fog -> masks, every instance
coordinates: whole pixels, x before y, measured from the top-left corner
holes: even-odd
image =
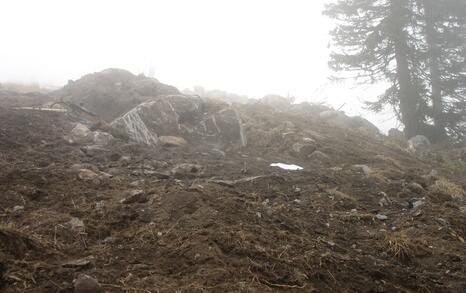
[[[85,74],[111,67],[128,69],[134,73],[144,73],[182,89],[200,85],[208,89],[218,89],[258,98],[268,94],[288,95],[297,97],[298,101],[324,102],[337,108],[344,105],[342,109],[351,115],[363,115],[385,131],[396,124],[390,112],[377,116],[362,109],[362,102],[366,99],[373,99],[381,92],[377,86],[355,87],[352,81],[336,84],[329,82],[328,77],[332,74],[327,65],[330,50],[328,33],[332,26],[330,20],[322,14],[325,0],[296,0],[218,1],[210,0],[190,1],[186,0],[164,1],[52,1],[5,0],[0,3],[0,29],[2,41],[0,48],[0,82],[37,82],[43,85],[61,86],[71,79],[77,79]]]

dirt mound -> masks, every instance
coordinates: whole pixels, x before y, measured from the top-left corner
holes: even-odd
[[[138,112],[145,125],[159,135],[184,134],[189,147],[178,147],[156,144],[150,147],[116,138],[110,143],[99,147],[67,142],[64,138],[74,127],[63,113],[0,109],[0,227],[15,227],[14,231],[0,228],[0,283],[4,292],[73,292],[73,280],[84,274],[94,278],[106,292],[461,292],[466,288],[466,227],[466,204],[464,175],[430,160],[418,158],[400,147],[355,128],[340,127],[307,112],[315,109],[278,111],[262,104],[241,105],[236,108],[248,140],[248,145],[202,143],[189,141],[189,135],[203,129],[179,130],[203,121],[203,113],[213,114],[220,130],[224,129],[217,114],[226,104],[204,104],[196,98],[172,98],[148,101],[148,112]],[[297,172],[270,166],[273,163],[295,164],[304,168]],[[171,138],[170,143],[175,144],[181,141]],[[234,134],[238,137],[237,119]]]
[[[72,101],[77,104],[82,104],[89,110],[108,122],[112,121],[118,117],[149,98],[165,94],[178,94],[179,92],[176,88],[159,82],[158,80],[141,75],[134,75],[128,71],[120,69],[107,69],[100,72],[86,75],[75,81],[71,81],[61,89],[51,93],[58,100]]]

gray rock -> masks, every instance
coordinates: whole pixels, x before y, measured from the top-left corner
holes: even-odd
[[[425,192],[425,189],[419,184],[415,182],[410,182],[407,187],[408,187],[408,189],[416,193],[421,193]]]
[[[409,200],[408,204],[408,208],[410,208],[414,209],[423,205],[426,203],[426,199],[425,197],[423,198],[414,198],[410,200]]]
[[[431,144],[428,138],[422,135],[418,135],[413,137],[408,140],[408,146],[410,150],[415,151],[422,150],[427,148],[430,147]]]
[[[103,147],[104,146],[98,145],[92,145],[88,146],[85,146],[80,148],[83,153],[90,157],[96,157],[103,156],[107,154],[108,150]]]
[[[119,160],[119,162],[123,165],[127,165],[131,163],[131,157],[129,156],[122,156]]]
[[[112,244],[116,243],[117,240],[118,239],[112,236],[108,236],[110,237],[106,237],[102,242],[104,244]]]
[[[148,198],[144,191],[139,189],[135,189],[128,192],[127,196],[121,200],[120,199],[120,203],[124,204],[143,203],[147,202],[148,200]]]
[[[80,259],[68,261],[62,264],[62,267],[67,268],[86,268],[92,266],[95,262],[95,257],[91,256],[81,259]]]
[[[326,161],[330,159],[330,157],[326,154],[320,151],[314,151],[310,156],[309,154],[309,158],[314,160],[321,161]]]
[[[378,220],[384,221],[388,219],[389,218],[385,215],[381,214],[377,214],[376,217]]]
[[[195,164],[184,163],[182,164],[176,165],[171,171],[171,172],[174,176],[178,178],[185,177],[191,178],[196,177],[200,175],[202,170],[202,166],[201,165]]]
[[[372,170],[369,166],[365,165],[353,165],[354,168],[362,170],[365,175],[365,176],[369,176],[371,174]]]
[[[139,187],[144,185],[145,180],[141,179],[143,180],[138,180],[134,181],[129,184],[132,187]]]
[[[147,165],[152,167],[152,168],[156,170],[159,169],[163,169],[168,167],[168,163],[164,161],[154,160],[150,160]]]
[[[107,145],[114,140],[114,138],[111,134],[104,132],[99,131],[95,131],[91,133],[92,141],[92,142],[94,145],[103,146]]]
[[[376,126],[366,119],[359,116],[355,116],[357,117],[351,117],[350,123],[350,127],[357,129],[362,132],[373,136],[376,136],[380,134],[380,131]]]
[[[125,173],[125,169],[123,168],[111,168],[107,170],[107,173],[113,176],[117,176],[121,175]]]
[[[74,289],[74,293],[99,293],[103,292],[103,290],[97,280],[87,275],[83,274],[82,274],[78,276],[78,278],[73,281]]]
[[[317,142],[315,140],[311,138],[305,137],[304,139],[303,137],[303,142],[313,144]]]
[[[20,206],[16,205],[18,206],[14,206],[12,211],[14,212],[14,213],[23,211],[24,210],[24,206]]]
[[[110,160],[114,162],[119,161],[122,157],[123,156],[119,153],[112,153],[109,157]]]
[[[92,137],[90,129],[85,125],[80,123],[77,123],[76,125],[71,131],[64,139],[69,143],[72,144],[79,144],[88,143],[92,141]]]
[[[80,169],[77,176],[79,180],[86,181],[90,181],[94,182],[99,180],[99,175],[95,172],[88,169]]]
[[[180,147],[185,146],[187,145],[187,141],[183,138],[182,137],[170,136],[160,136],[158,139],[159,144],[165,147]]]
[[[218,149],[212,149],[210,152],[215,159],[222,159],[226,157],[226,153]]]
[[[294,154],[299,156],[306,157],[310,155],[316,151],[316,147],[311,144],[307,143],[302,143],[298,142],[292,145],[292,150]]]

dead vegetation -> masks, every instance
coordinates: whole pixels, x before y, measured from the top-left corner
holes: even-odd
[[[387,248],[387,252],[391,255],[401,260],[408,260],[414,257],[413,247],[414,249],[413,245],[411,241],[404,232],[398,232],[387,235],[385,240]]]
[[[466,196],[466,193],[462,187],[456,184],[451,182],[445,178],[441,178],[435,182],[435,184],[430,187],[430,191],[435,195],[448,196],[455,200],[464,200]]]

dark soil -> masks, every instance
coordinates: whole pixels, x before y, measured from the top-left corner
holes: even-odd
[[[466,211],[463,199],[432,192],[430,187],[436,179],[426,177],[434,167],[444,176],[451,176],[446,170],[419,159],[399,147],[356,131],[333,127],[310,117],[275,112],[242,105],[241,111],[248,136],[248,147],[219,146],[226,154],[225,159],[212,155],[211,147],[199,145],[182,148],[151,148],[116,142],[103,152],[89,156],[82,152],[80,145],[68,145],[62,137],[72,128],[62,113],[0,109],[0,284],[2,292],[73,292],[72,280],[82,273],[95,277],[107,292],[466,292]],[[100,171],[113,174],[112,178],[95,181],[80,181],[72,165],[89,164]],[[291,152],[292,144],[304,138],[312,139],[314,149],[326,154],[328,158],[303,156]],[[179,163],[201,164],[202,171],[191,175],[172,177],[166,172]],[[119,202],[132,189],[142,189],[148,200],[129,204]],[[275,162],[301,165],[305,170],[293,172],[270,167]],[[372,171],[367,177],[355,164],[366,164]],[[70,227],[72,217],[82,220],[84,227]],[[425,203],[414,209],[411,204],[415,199],[425,197]],[[456,172],[450,181],[466,176]],[[423,187],[417,189],[408,187],[414,182]],[[135,188],[137,180],[145,181]]]

